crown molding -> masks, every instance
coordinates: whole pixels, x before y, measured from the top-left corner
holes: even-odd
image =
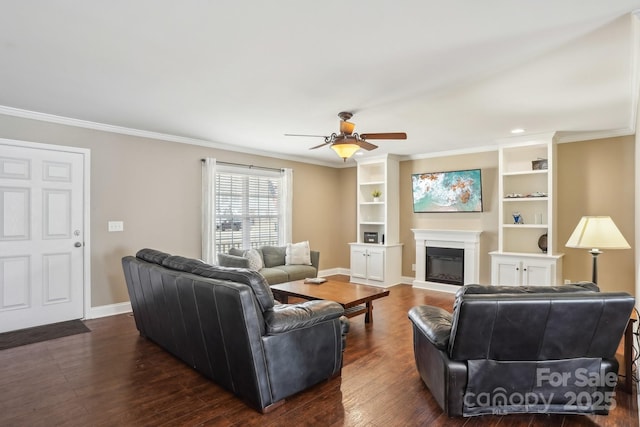
[[[555,141],[558,143],[563,143],[576,142],[608,138],[612,138],[624,136],[634,135],[636,131],[632,128],[622,128],[618,129],[595,131],[571,132],[560,131],[556,133]]]
[[[95,122],[16,108],[0,105],[0,114],[58,124],[112,133],[184,144],[195,145],[222,150],[274,158],[275,157],[286,160],[335,168],[344,166],[306,158],[279,153],[265,151],[211,141],[162,133]]]
[[[295,156],[205,140],[107,124],[49,114],[0,105],[0,114],[5,115],[106,132],[177,143],[201,146],[215,149],[286,160],[338,169],[355,167],[357,162],[339,163],[334,163]],[[633,110],[632,126],[625,128],[609,130],[576,132],[562,131],[555,132],[554,141],[558,143],[564,143],[627,136],[635,134],[635,121],[637,117],[637,110],[640,85],[640,79],[634,71]],[[397,155],[399,161],[414,160],[497,151],[501,145],[530,140],[554,134],[554,132],[545,134],[525,135],[500,139],[494,143],[475,147],[408,155]],[[636,41],[636,46],[633,64],[634,70],[640,70],[637,63],[640,58],[640,41]],[[634,15],[635,22],[634,29],[640,35],[640,9]]]
[[[410,155],[403,155],[399,156],[399,160],[403,161],[412,160],[417,160],[431,158],[460,155],[480,153],[494,151],[498,151],[498,146],[494,144],[489,144],[482,146],[462,149],[452,150],[448,150],[433,152]]]

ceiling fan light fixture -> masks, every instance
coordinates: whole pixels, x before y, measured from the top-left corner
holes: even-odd
[[[343,134],[347,135],[351,135],[352,134],[355,127],[355,124],[351,122],[345,121],[340,121],[340,132]]]
[[[359,145],[349,142],[336,142],[331,145],[331,148],[345,161],[357,152],[361,148]]]

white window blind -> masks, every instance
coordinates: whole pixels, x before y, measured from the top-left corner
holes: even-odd
[[[218,253],[227,253],[231,247],[242,249],[254,248],[266,245],[277,246],[282,245],[290,239],[290,201],[291,170],[268,170],[221,164],[211,159],[205,163],[205,168],[213,168],[213,172],[204,174],[207,180],[212,182],[205,183],[205,196],[211,197],[213,203],[203,203],[205,210],[203,217],[204,221],[203,256],[206,262],[215,263]],[[206,190],[208,186],[212,191]],[[211,234],[208,239],[207,233]]]
[[[249,169],[248,173],[230,172],[217,172],[216,177],[216,226],[215,230],[216,240],[216,253],[227,252],[233,246],[240,249],[255,248],[266,245],[277,246],[279,242],[279,225],[281,221],[280,205],[281,195],[281,175],[273,176],[252,175]]]

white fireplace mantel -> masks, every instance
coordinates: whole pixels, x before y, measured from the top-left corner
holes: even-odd
[[[448,292],[456,292],[459,288],[459,286],[445,284],[426,281],[426,246],[435,247],[464,249],[464,284],[479,282],[479,260],[480,256],[479,247],[481,231],[475,230],[412,229],[416,243],[416,275],[413,285],[415,287]]]

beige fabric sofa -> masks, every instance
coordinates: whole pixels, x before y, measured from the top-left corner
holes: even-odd
[[[257,249],[261,256],[264,267],[257,271],[267,280],[270,285],[313,277],[317,277],[318,271],[320,253],[317,251],[310,251],[311,265],[297,264],[287,265],[285,261],[286,251],[286,246],[264,246]],[[218,254],[218,262],[220,266],[229,267],[249,268],[249,260],[243,256],[245,251],[240,249],[231,248],[228,254]]]

